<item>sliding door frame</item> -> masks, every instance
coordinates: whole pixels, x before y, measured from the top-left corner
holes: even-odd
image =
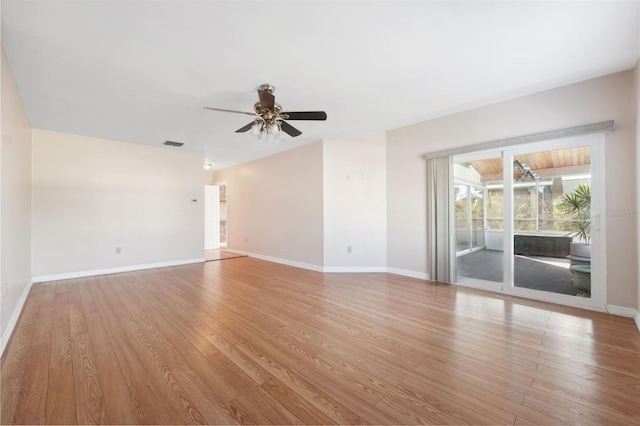
[[[595,310],[606,311],[606,240],[605,165],[605,133],[596,133],[521,144],[455,155],[454,162],[494,158],[503,158],[503,263],[504,281],[499,286],[492,282],[472,279],[458,280],[457,285],[474,287],[521,297]],[[591,151],[591,183],[592,191],[591,214],[591,248],[592,254],[591,263],[592,269],[591,276],[591,298],[573,296],[518,287],[514,287],[514,243],[513,164],[514,156],[519,154],[566,149],[589,146]]]

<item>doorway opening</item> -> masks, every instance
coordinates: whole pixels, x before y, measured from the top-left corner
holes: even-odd
[[[225,259],[234,256],[226,251],[228,244],[228,219],[227,196],[227,185],[225,181],[218,182],[213,185],[205,185],[205,234],[204,238],[205,258],[206,261]]]

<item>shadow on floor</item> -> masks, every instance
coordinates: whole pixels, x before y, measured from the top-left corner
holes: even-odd
[[[230,259],[244,257],[249,257],[245,255],[230,252],[224,249],[213,249],[209,250],[205,250],[205,262]]]

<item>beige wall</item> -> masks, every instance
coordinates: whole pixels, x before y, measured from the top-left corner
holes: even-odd
[[[637,168],[633,80],[633,70],[615,74],[428,121],[387,132],[388,226],[388,267],[423,272],[427,272],[426,249],[426,172],[423,154],[449,148],[472,145],[488,141],[614,119],[616,123],[616,130],[606,135],[606,208],[612,210],[634,210],[637,205],[637,188],[634,173]],[[608,304],[634,308],[638,297],[638,258],[637,239],[628,237],[637,234],[637,219],[628,215],[623,217],[607,218],[607,266]]]
[[[1,243],[0,279],[2,284],[1,309],[1,327],[3,348],[7,341],[9,332],[7,328],[11,322],[16,320],[22,303],[21,297],[30,284],[31,278],[31,263],[30,259],[31,243],[31,127],[5,54],[2,49],[1,66],[1,145],[0,149],[1,191],[0,201],[1,207],[0,235]]]
[[[636,194],[640,193],[640,131],[637,130],[640,129],[640,61],[638,61],[634,70],[634,85],[636,129],[636,165],[635,169],[636,177]],[[638,296],[636,308],[639,312],[636,315],[636,323],[640,329],[640,195],[637,195],[636,206],[636,210],[638,231],[636,241],[638,245],[638,251],[635,263],[637,267],[637,276],[636,281],[638,286],[637,290]]]
[[[315,143],[226,169],[214,173],[212,182],[227,181],[228,230],[228,248],[264,256],[321,267],[323,263],[323,195],[322,143]]]
[[[61,274],[202,259],[204,254],[203,156],[195,154],[47,131],[33,130],[33,176],[32,273],[35,278]],[[117,255],[115,247],[121,247],[122,252]]]
[[[386,268],[386,240],[387,236],[386,201],[386,138],[384,132],[356,138],[335,140],[327,140],[323,141],[324,199],[324,265],[327,270],[339,270],[346,267],[350,270],[374,270]],[[351,253],[346,248],[351,247]]]
[[[204,171],[203,174],[204,180],[203,178],[204,185],[212,185],[213,183],[213,172],[211,171]]]

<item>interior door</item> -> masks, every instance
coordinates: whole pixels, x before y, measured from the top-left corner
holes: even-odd
[[[219,186],[205,185],[205,200],[204,205],[205,209],[204,226],[205,230],[204,243],[205,250],[216,249],[220,248],[219,223],[219,207],[220,203],[219,198]]]

